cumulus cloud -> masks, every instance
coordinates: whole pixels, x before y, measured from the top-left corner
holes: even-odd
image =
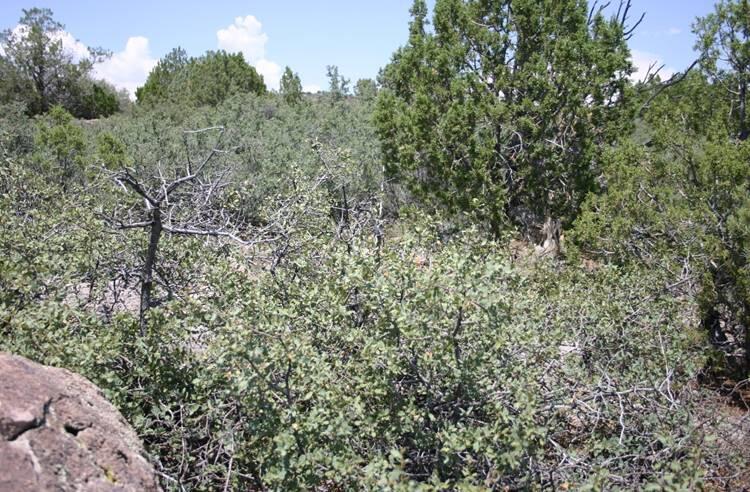
[[[274,89],[278,89],[279,87],[282,70],[280,66],[274,62],[266,59],[261,59],[254,63],[256,69],[263,77],[267,87]]]
[[[73,35],[66,31],[61,30],[50,33],[50,38],[54,41],[61,41],[64,52],[68,54],[77,62],[89,56],[89,49],[85,44],[76,39]],[[11,30],[11,36],[21,40],[26,37],[28,33],[28,27],[24,25],[18,24]],[[4,56],[5,52],[1,44],[0,47],[0,55]]]
[[[156,64],[158,60],[151,57],[148,38],[137,36],[128,39],[124,50],[113,54],[110,58],[94,65],[93,76],[99,79],[103,79],[120,89],[126,89],[133,99],[136,88],[144,84],[150,71]],[[63,50],[71,56],[76,63],[90,55],[88,46],[74,37],[71,33],[61,30],[50,34],[53,40],[62,42]],[[11,32],[15,35],[22,37],[26,35],[27,27],[22,25],[16,25]],[[1,45],[0,47],[0,55],[4,55]]]
[[[265,46],[268,40],[268,36],[262,31],[262,24],[252,15],[235,18],[234,23],[226,28],[218,30],[217,35],[219,47],[220,48],[230,52],[242,52],[247,61],[255,61],[261,59],[265,56]]]
[[[231,53],[241,52],[248,63],[254,66],[258,72],[262,75],[267,86],[272,89],[278,89],[282,71],[280,65],[266,58],[265,51],[269,36],[263,32],[262,23],[252,15],[247,16],[235,18],[234,23],[217,31],[218,48]]]
[[[140,86],[144,84],[150,72],[158,61],[150,55],[149,39],[141,36],[135,36],[128,39],[124,50],[113,54],[110,58],[94,66],[94,76],[106,80],[119,89],[126,89],[132,98],[134,98],[135,90]]]
[[[11,30],[11,38],[24,38],[28,31],[28,27],[18,24]],[[5,56],[5,50],[2,44],[0,44],[0,56]]]
[[[77,62],[89,56],[89,49],[85,44],[78,40],[71,34],[65,31],[57,31],[51,36],[53,40],[58,40],[62,42],[63,50],[72,56],[75,61]]]
[[[652,53],[635,50],[632,50],[631,54],[633,64],[636,70],[630,77],[635,82],[644,80],[649,72],[650,67],[652,73],[664,65],[658,73],[662,80],[669,78],[676,73],[675,69],[666,65],[660,56]]]

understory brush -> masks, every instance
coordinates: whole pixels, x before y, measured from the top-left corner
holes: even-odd
[[[401,226],[409,235],[389,235],[384,245],[373,233],[367,212],[349,219],[366,221],[355,235],[331,218],[327,193],[314,194],[304,205],[304,219],[278,244],[247,249],[174,237],[162,254],[175,266],[195,272],[185,287],[150,310],[147,336],[138,336],[137,312],[113,302],[115,266],[106,264],[107,251],[135,252],[143,238],[111,234],[96,218],[95,210],[79,207],[65,213],[50,214],[47,200],[36,201],[23,194],[29,185],[62,201],[51,186],[26,174],[3,173],[0,349],[77,371],[99,384],[143,437],[167,488],[209,490],[228,485],[237,489],[365,489],[416,490],[527,488],[696,488],[708,483],[716,466],[739,466],[718,447],[708,456],[703,445],[714,437],[696,414],[695,375],[704,363],[703,333],[696,331],[696,306],[658,271],[604,266],[589,271],[561,260],[515,261],[506,245],[472,228],[443,239],[437,223],[428,217],[405,218]],[[120,265],[138,262],[137,254]],[[28,207],[18,211],[23,196]]]

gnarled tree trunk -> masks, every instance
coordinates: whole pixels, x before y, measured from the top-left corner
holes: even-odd
[[[560,219],[552,218],[549,214],[547,216],[541,230],[543,241],[541,248],[545,254],[549,254],[556,256],[560,254],[562,246],[561,244],[562,230],[562,225]]]
[[[152,303],[153,273],[158,244],[163,230],[160,207],[157,207],[152,210],[152,223],[150,229],[149,241],[142,273],[139,316],[140,335],[145,337],[146,331],[146,314]]]

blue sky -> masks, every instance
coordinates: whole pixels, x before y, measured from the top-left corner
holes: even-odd
[[[34,6],[51,8],[70,34],[86,45],[103,47],[115,53],[109,64],[98,68],[99,75],[131,91],[141,83],[156,60],[178,45],[183,47],[192,55],[198,55],[210,49],[224,48],[230,51],[243,51],[273,87],[284,66],[288,65],[300,75],[305,86],[312,89],[326,86],[325,65],[338,65],[342,74],[354,81],[360,78],[375,77],[380,67],[387,63],[393,51],[406,40],[411,0],[381,0],[377,1],[325,0],[310,1],[294,0],[213,0],[191,1],[159,0],[130,0],[126,2],[110,0],[3,0],[0,4],[0,28],[12,28],[21,16],[21,9]],[[646,17],[631,42],[635,63],[642,65],[658,60],[666,65],[665,72],[680,70],[693,60],[691,25],[695,17],[712,11],[714,0],[633,0],[633,18],[646,11]]]

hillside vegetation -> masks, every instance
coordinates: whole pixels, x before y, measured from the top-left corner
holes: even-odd
[[[747,86],[750,81],[750,2],[722,0],[694,24],[697,62],[666,80],[657,73],[635,83],[627,40],[638,25],[627,1],[613,14],[581,0],[437,0],[433,12],[416,0],[404,42],[376,79],[351,82],[330,65],[328,91],[304,94],[298,75],[288,67],[277,92],[238,54],[211,52],[193,58],[178,47],[158,63],[133,102],[90,76],[92,60],[73,61],[53,34],[62,28],[48,10],[30,9],[21,20],[27,31],[7,30],[0,42],[0,349],[80,373],[100,386],[142,437],[167,490],[739,490],[750,486],[750,155]]]

